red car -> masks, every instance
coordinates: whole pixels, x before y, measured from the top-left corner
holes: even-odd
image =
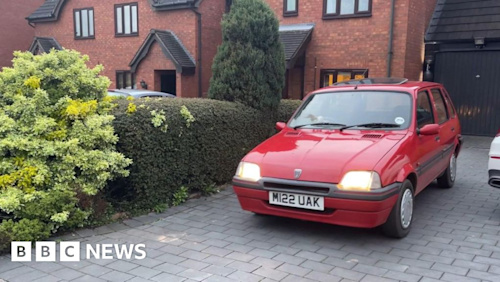
[[[277,123],[276,127],[280,132],[258,146],[243,158],[233,179],[234,190],[243,209],[251,212],[354,227],[371,228],[383,225],[384,232],[389,236],[401,238],[407,235],[411,227],[413,216],[414,197],[436,179],[440,187],[452,188],[456,177],[456,162],[462,142],[460,126],[456,111],[445,88],[441,84],[426,82],[410,82],[405,79],[367,79],[340,83],[332,87],[321,89],[309,94],[288,123]]]

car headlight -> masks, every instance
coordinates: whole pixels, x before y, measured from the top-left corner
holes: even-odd
[[[341,190],[352,191],[363,191],[367,192],[381,188],[381,182],[380,177],[377,172],[367,171],[352,171],[345,174],[342,180],[337,187]]]
[[[256,164],[244,162],[240,162],[236,172],[236,176],[244,180],[252,181],[256,182],[260,180],[261,178],[260,171],[260,167]]]

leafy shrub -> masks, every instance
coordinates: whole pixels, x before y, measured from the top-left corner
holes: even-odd
[[[125,168],[132,162],[116,151],[115,145],[118,139],[112,126],[114,117],[109,114],[113,105],[106,95],[109,79],[98,75],[102,69],[100,65],[92,69],[86,67],[87,57],[73,51],[53,51],[48,54],[35,56],[30,53],[16,53],[12,68],[4,68],[0,75],[0,215],[4,218],[0,225],[0,230],[8,233],[12,240],[38,240],[47,238],[51,233],[61,229],[69,229],[86,225],[93,214],[94,201],[93,197],[111,180],[117,176],[125,176],[129,173]],[[84,197],[87,203],[81,202]]]
[[[277,121],[282,122],[288,122],[294,113],[298,108],[300,105],[302,101],[300,100],[282,100],[280,103],[278,111]]]
[[[1,229],[0,230],[0,255],[7,253],[10,248],[10,243],[12,240],[12,238],[8,232]]]
[[[9,235],[12,240],[17,241],[37,241],[45,239],[49,237],[51,233],[51,227],[45,223],[37,219],[21,219],[20,221],[16,222],[12,220],[8,220],[3,222],[0,226],[0,233],[5,233]]]
[[[236,102],[240,102],[253,108],[273,111],[278,107],[284,85],[285,73],[285,58],[283,46],[279,38],[279,22],[271,8],[263,0],[238,0],[233,3],[230,13],[224,16],[222,23],[223,40],[214,59],[212,68],[213,72],[209,92],[209,97],[215,99]]]
[[[120,179],[111,183],[107,190],[108,199],[121,203],[124,210],[149,211],[159,205],[166,203],[172,204],[173,196],[181,186],[188,188],[190,192],[201,191],[214,184],[224,184],[229,182],[234,174],[239,161],[246,153],[271,135],[276,121],[264,113],[241,104],[205,99],[162,99],[160,100],[136,100],[137,110],[134,114],[127,114],[128,101],[117,100],[118,107],[114,109],[115,117],[114,126],[119,138],[117,149],[126,156],[134,160],[130,168],[130,176],[126,179]],[[293,111],[291,106],[286,108],[291,113],[283,114],[290,116]]]
[[[173,206],[177,206],[183,203],[188,199],[189,195],[189,193],[188,188],[184,187],[182,187],[174,193],[172,203]]]

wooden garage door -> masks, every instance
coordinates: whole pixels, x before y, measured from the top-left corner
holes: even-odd
[[[450,95],[459,114],[462,127],[463,134],[492,136],[496,134],[500,127],[500,51],[473,51],[469,52],[449,52],[436,54],[434,74],[435,81],[444,84]]]

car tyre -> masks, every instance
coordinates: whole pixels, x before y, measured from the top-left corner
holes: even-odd
[[[402,185],[398,200],[392,210],[387,221],[383,226],[383,232],[388,236],[396,238],[403,238],[407,236],[410,230],[413,219],[414,193],[413,185],[410,180],[405,180]]]
[[[445,171],[441,176],[437,178],[438,185],[439,187],[448,189],[453,187],[456,177],[457,165],[457,161],[456,154],[453,154],[450,158],[450,160],[449,165]]]

